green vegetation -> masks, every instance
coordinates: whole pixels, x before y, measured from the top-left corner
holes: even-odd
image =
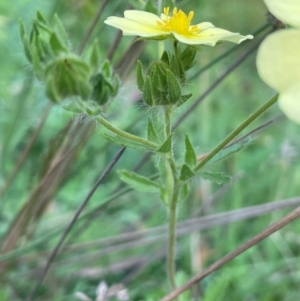
[[[151,41],[133,43],[134,37],[118,38],[119,31],[102,23],[108,16],[121,15],[130,5],[136,9],[143,9],[146,1],[135,0],[94,1],[44,1],[16,0],[13,4],[7,0],[0,3],[0,111],[0,161],[0,300],[25,300],[41,278],[40,274],[65,229],[101,174],[121,148],[104,138],[103,126],[97,123],[97,110],[87,111],[90,116],[74,113],[83,104],[79,101],[74,105],[69,99],[61,101],[66,85],[59,86],[57,95],[51,96],[44,83],[47,73],[40,72],[42,81],[38,81],[25,54],[19,31],[19,18],[23,20],[25,32],[29,33],[38,10],[50,21],[57,14],[65,27],[68,37],[63,46],[56,43],[57,51],[81,52],[87,61],[100,63],[103,72],[91,84],[82,76],[83,89],[71,84],[73,96],[92,93],[95,105],[97,97],[107,99],[104,104],[105,117],[115,126],[135,135],[157,139],[156,131],[146,115],[155,116],[162,113],[159,109],[146,107],[136,83],[137,59],[145,66],[158,59],[163,42]],[[57,301],[80,300],[77,293],[81,292],[93,300],[99,282],[104,281],[112,291],[114,285],[122,283],[133,301],[158,301],[170,291],[166,272],[167,226],[168,217],[166,207],[156,190],[156,167],[161,162],[154,156],[145,158],[145,153],[137,149],[128,148],[97,189],[67,237],[45,278],[31,300]],[[300,198],[291,205],[278,208],[275,202],[298,197],[300,176],[299,161],[299,126],[286,119],[275,104],[251,124],[237,137],[237,141],[223,150],[207,164],[207,169],[194,179],[187,198],[179,203],[176,260],[176,283],[182,284],[295,208]],[[171,125],[178,126],[173,149],[176,157],[184,161],[188,150],[202,159],[256,110],[276,94],[258,78],[255,63],[257,42],[272,29],[267,24],[266,9],[262,1],[182,0],[175,3],[180,9],[195,11],[195,22],[210,21],[218,27],[243,34],[257,33],[254,38],[236,47],[229,43],[222,43],[216,47],[202,46],[196,55],[197,63],[188,73],[185,91],[194,95],[180,106],[172,117]],[[296,220],[205,278],[191,289],[180,296],[179,301],[197,300],[214,301],[240,300],[279,301],[299,300],[299,239],[300,221]],[[138,179],[150,192],[136,191],[119,179],[136,182],[136,174],[128,173],[137,169],[142,177]],[[204,98],[198,98],[243,55],[239,66],[231,71]],[[88,39],[84,39],[101,4],[103,10]],[[251,206],[274,204],[274,208],[267,211],[262,207],[250,215]],[[104,88],[99,86],[101,75],[114,78]],[[107,57],[111,61],[114,73],[103,63]],[[197,102],[198,103],[185,118],[181,117]],[[172,50],[172,43],[165,42],[166,49]],[[236,216],[231,211],[245,208]],[[148,3],[146,8],[150,11],[154,8]],[[115,95],[120,77],[119,93]],[[155,7],[163,1],[153,1]],[[62,102],[55,105],[50,99]],[[227,52],[223,59],[215,60]],[[116,296],[108,300],[118,300]],[[252,48],[252,52],[244,56]]]

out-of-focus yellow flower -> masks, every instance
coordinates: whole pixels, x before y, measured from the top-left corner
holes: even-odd
[[[214,27],[214,25],[209,22],[205,22],[194,25],[190,25],[195,13],[192,11],[187,15],[181,10],[174,8],[172,16],[169,16],[169,8],[164,8],[163,12],[160,17],[148,12],[133,10],[128,10],[124,12],[124,18],[116,17],[113,16],[103,21],[107,24],[122,30],[124,35],[134,35],[146,38],[158,38],[156,39],[166,38],[171,35],[177,40],[183,43],[191,45],[197,45],[202,44],[211,46],[215,46],[216,43],[220,41],[230,41],[238,44],[247,39],[253,39],[252,35],[243,36],[238,33],[234,33],[226,30]]]
[[[272,0],[264,0],[270,12],[281,21],[295,27],[278,31],[268,36],[262,43],[259,49],[257,57],[257,66],[260,77],[270,86],[280,93],[278,101],[280,107],[285,114],[293,121],[300,123],[300,0],[286,0],[282,1]]]

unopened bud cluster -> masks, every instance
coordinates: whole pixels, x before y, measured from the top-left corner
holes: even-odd
[[[65,29],[57,15],[54,16],[52,24],[48,23],[40,12],[37,12],[37,16],[33,23],[32,29],[29,38],[26,34],[22,22],[20,22],[20,32],[26,56],[33,66],[33,70],[37,78],[46,83],[46,93],[50,100],[54,102],[59,102],[71,96],[76,96],[83,100],[89,100],[99,105],[103,105],[107,103],[111,97],[117,94],[119,86],[119,78],[112,73],[112,69],[108,61],[102,62],[100,50],[97,41],[93,43],[84,58],[72,53]]]
[[[165,51],[159,61],[153,62],[150,66],[146,75],[143,74],[143,68],[141,62],[138,62],[137,69],[137,77],[138,87],[143,94],[143,99],[146,105],[151,106],[171,106],[176,107],[181,105],[191,97],[191,94],[183,94],[182,88],[184,88],[186,80],[186,72],[193,67],[196,51],[193,47],[188,46],[183,52],[176,55],[171,54]]]

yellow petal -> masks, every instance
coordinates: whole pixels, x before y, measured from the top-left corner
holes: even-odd
[[[297,83],[297,84],[291,87],[280,94],[278,101],[279,106],[283,112],[287,115],[288,118],[300,124],[300,82]]]
[[[143,37],[153,37],[163,35],[167,34],[166,33],[166,32],[162,30],[157,26],[151,25],[150,24],[146,22],[142,23],[132,20],[118,17],[110,17],[103,22],[107,24],[122,30],[123,34],[126,35],[135,35]]]
[[[243,41],[247,39],[251,39],[254,37],[251,35],[243,36],[238,33],[233,33],[229,31],[223,29],[212,27],[214,28],[207,28],[202,31],[199,33],[191,33],[183,35],[172,32],[176,39],[183,43],[192,45],[196,44],[200,44],[212,46],[215,46],[216,43],[220,41],[228,41],[233,42],[238,44]],[[201,23],[197,25],[200,27]]]
[[[204,22],[200,23],[196,25],[199,29],[204,30],[209,28],[213,28],[215,27],[212,23],[208,22]]]
[[[150,26],[157,27],[157,22],[160,21],[161,23],[161,19],[157,16],[151,13],[137,10],[126,10],[124,13],[124,15],[125,19],[129,19],[140,23],[145,25]]]
[[[264,0],[270,12],[277,18],[287,24],[300,28],[300,1],[298,0]]]
[[[282,30],[269,35],[262,43],[259,48],[257,56],[257,66],[260,77],[269,85],[280,92],[286,89],[295,83],[300,82],[300,30],[292,29]]]

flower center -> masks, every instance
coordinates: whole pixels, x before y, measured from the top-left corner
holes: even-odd
[[[173,31],[179,34],[195,33],[200,31],[200,30],[197,25],[191,26],[190,27],[191,20],[192,20],[194,16],[194,12],[192,11],[191,10],[187,16],[182,10],[179,10],[175,7],[173,10],[173,15],[169,17],[169,7],[165,7],[163,11],[164,19],[163,17],[162,21],[157,21],[157,25],[161,28],[169,32]]]

